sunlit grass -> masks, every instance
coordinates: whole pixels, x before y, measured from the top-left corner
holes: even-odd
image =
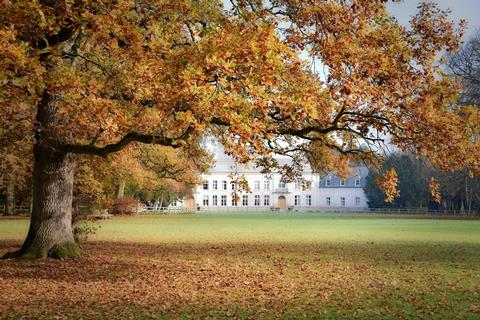
[[[302,213],[207,213],[176,215],[155,215],[127,217],[118,217],[97,223],[101,226],[92,240],[161,243],[300,243],[337,242],[412,242],[434,243],[451,242],[480,244],[480,220],[424,219],[383,215],[348,214]],[[28,220],[0,220],[0,239],[23,239],[28,229]]]
[[[480,221],[446,220],[382,217],[373,217],[369,215],[351,216],[353,215],[310,213],[284,213],[280,214],[266,213],[204,213],[191,215],[150,216],[114,219],[104,223],[94,240],[109,240],[163,243],[255,243],[259,242],[276,243],[302,243],[367,241],[394,242],[457,242],[480,243]]]

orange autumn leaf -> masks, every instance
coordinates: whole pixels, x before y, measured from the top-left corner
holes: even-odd
[[[429,180],[428,186],[433,200],[433,201],[439,204],[441,200],[440,185],[438,181],[433,177]]]
[[[382,189],[385,194],[385,199],[384,201],[389,203],[393,202],[395,198],[400,196],[400,192],[397,188],[398,182],[397,172],[394,168],[390,168],[384,173],[376,179],[377,185]]]

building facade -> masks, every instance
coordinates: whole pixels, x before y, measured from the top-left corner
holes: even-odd
[[[306,166],[303,173],[303,177],[310,185],[303,188],[300,181],[285,183],[282,179],[282,175],[278,173],[273,173],[268,177],[262,174],[259,168],[236,165],[232,158],[225,154],[221,146],[215,145],[215,151],[214,162],[208,174],[202,175],[203,184],[196,187],[192,197],[173,203],[172,207],[204,211],[266,211],[270,210],[307,211],[361,211],[368,208],[367,201],[363,188],[368,171],[367,167],[360,167],[352,168],[352,175],[344,180],[333,174],[325,174],[321,175],[313,172],[310,167]],[[230,177],[232,173],[245,176],[251,192],[239,191],[237,186],[233,184]],[[284,158],[278,158],[279,162],[289,160]]]

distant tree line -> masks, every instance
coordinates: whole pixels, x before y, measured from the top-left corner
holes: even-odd
[[[371,168],[364,188],[368,201],[369,207],[374,208],[423,208],[431,210],[460,210],[467,213],[480,212],[480,177],[473,178],[469,174],[467,169],[450,173],[434,169],[425,158],[419,158],[410,154],[402,153],[394,153],[389,156],[379,169]],[[400,192],[400,196],[396,198],[391,204],[384,201],[385,195],[375,182],[383,171],[393,167],[397,171],[399,182],[397,187]],[[439,205],[433,201],[428,186],[428,182],[433,176],[440,184],[441,201]]]

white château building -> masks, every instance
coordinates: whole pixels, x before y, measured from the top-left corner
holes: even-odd
[[[209,173],[202,175],[204,183],[195,188],[192,196],[180,201],[174,202],[171,207],[193,210],[208,211],[266,211],[270,210],[311,211],[361,211],[368,208],[363,188],[368,171],[367,167],[360,167],[352,168],[352,176],[344,180],[333,174],[325,174],[321,175],[312,172],[311,168],[306,166],[303,173],[303,177],[306,181],[310,181],[310,187],[304,191],[300,182],[285,183],[280,173],[272,173],[268,178],[260,172],[259,168],[236,165],[232,158],[224,153],[222,146],[216,143],[215,148],[214,161]],[[231,182],[230,176],[233,172],[245,176],[251,190],[251,194],[244,191],[238,193],[238,200],[232,195],[237,186]],[[286,162],[289,158],[278,158],[279,162]]]

